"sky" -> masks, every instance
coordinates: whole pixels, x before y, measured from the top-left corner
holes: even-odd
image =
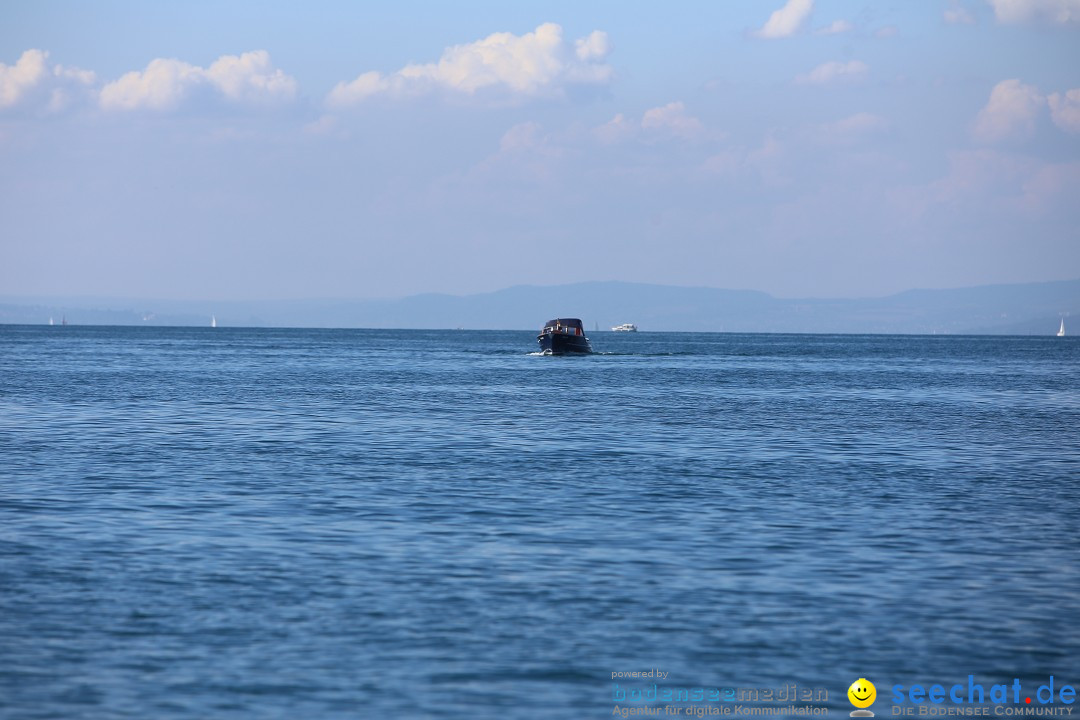
[[[598,280],[762,290],[779,297],[873,297],[907,289],[1080,279],[1080,0],[941,0],[858,2],[819,0],[727,0],[723,2],[272,2],[72,2],[13,0],[0,7],[0,295],[239,300],[396,297],[429,292],[472,294],[523,284],[548,285]]]

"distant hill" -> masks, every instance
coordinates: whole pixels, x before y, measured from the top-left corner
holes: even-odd
[[[463,296],[424,294],[398,299],[346,301],[323,300],[238,302],[127,300],[96,298],[0,298],[0,323],[41,324],[66,318],[72,324],[156,325],[209,325],[212,314],[221,326],[520,329],[538,329],[545,320],[558,316],[581,317],[589,330],[627,322],[636,323],[642,331],[711,331],[744,332],[944,334],[1053,334],[1062,318],[1078,317],[1075,332],[1080,335],[1080,280],[991,286],[944,290],[912,290],[881,298],[845,299],[779,299],[762,292],[613,282],[594,282],[555,286],[517,286],[495,292]]]

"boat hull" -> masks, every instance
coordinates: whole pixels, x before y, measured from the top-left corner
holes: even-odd
[[[587,354],[593,352],[587,337],[583,336],[560,333],[542,333],[537,337],[542,353],[550,355],[581,354]]]

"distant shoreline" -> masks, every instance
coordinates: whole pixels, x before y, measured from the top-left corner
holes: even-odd
[[[1068,336],[1071,317],[1080,316],[1080,280],[988,286],[947,290],[912,290],[885,297],[857,299],[782,299],[757,291],[603,282],[550,286],[518,286],[495,292],[463,296],[424,294],[393,300],[207,301],[138,300],[98,298],[0,298],[0,325],[45,325],[65,318],[70,325],[170,327],[209,327],[215,317],[219,327],[363,329],[448,329],[535,330],[549,317],[562,314],[582,318],[589,332],[629,322],[637,324],[642,332],[730,332],[863,335],[1054,335],[1063,318]]]

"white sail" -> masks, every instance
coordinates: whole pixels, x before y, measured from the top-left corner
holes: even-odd
[[[1060,327],[1057,333],[1058,338],[1059,337],[1064,337],[1065,335],[1064,321],[1062,317]]]
[[[217,327],[216,319],[216,316],[212,315],[211,324],[212,329]]]

